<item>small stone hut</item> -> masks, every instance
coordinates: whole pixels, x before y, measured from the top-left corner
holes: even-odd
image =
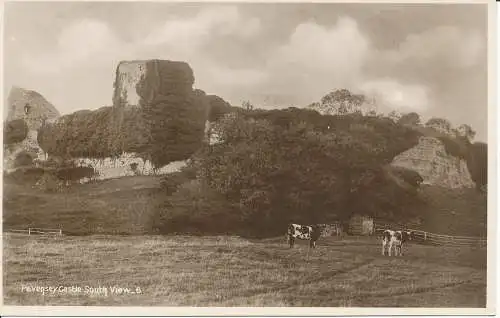
[[[374,220],[372,217],[364,215],[355,214],[350,218],[349,223],[349,233],[352,235],[373,235],[375,231]]]

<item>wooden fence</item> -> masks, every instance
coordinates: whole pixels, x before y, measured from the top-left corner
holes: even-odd
[[[485,247],[487,246],[487,242],[486,238],[482,237],[462,236],[455,236],[439,234],[414,229],[406,228],[405,230],[412,232],[412,241],[420,242],[425,244],[438,245],[468,246]],[[405,227],[383,227],[379,226],[375,229],[375,233],[378,235],[382,233],[385,229],[390,228],[399,228],[403,229]]]
[[[60,229],[51,229],[33,228],[29,228],[27,229],[20,229],[22,230],[14,229],[8,230],[8,232],[23,234],[34,235],[62,235],[62,230]]]

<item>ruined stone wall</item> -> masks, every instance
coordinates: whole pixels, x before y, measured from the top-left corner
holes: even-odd
[[[13,87],[10,92],[8,98],[8,112],[7,121],[22,119],[26,122],[28,129],[27,137],[22,142],[12,145],[5,150],[3,163],[5,171],[11,171],[14,167],[14,161],[17,155],[24,151],[29,153],[36,158],[40,160],[45,159],[46,155],[37,142],[38,130],[46,120],[50,122],[56,120],[60,115],[56,108],[40,94],[34,91],[28,90],[18,87]]]
[[[60,114],[54,106],[50,103],[40,94],[34,91],[28,90],[18,87],[12,87],[8,97],[8,112],[7,121],[18,119],[24,119],[27,125],[29,130],[38,130],[46,119],[54,119],[60,116]],[[26,113],[25,109],[26,105],[28,110]]]
[[[186,165],[186,161],[176,161],[155,170],[150,161],[145,161],[140,158],[134,153],[125,153],[116,159],[110,158],[100,159],[78,158],[73,160],[77,166],[84,167],[91,167],[95,169],[97,176],[95,179],[102,180],[128,176],[145,175],[162,175],[178,171]],[[91,180],[87,178],[83,178],[80,183],[85,183]],[[134,170],[134,164],[136,165]]]
[[[451,188],[474,188],[475,184],[472,179],[465,160],[453,156],[446,153],[445,146],[439,139],[431,137],[420,137],[418,145],[400,154],[393,159],[392,165],[411,169],[417,172],[422,176],[424,184],[431,184]]]
[[[135,106],[139,105],[140,97],[137,92],[137,85],[146,75],[147,68],[146,67],[146,61],[121,61],[117,67],[115,83],[115,89],[113,93],[113,100],[115,105],[118,101],[122,101],[126,105],[130,105]]]

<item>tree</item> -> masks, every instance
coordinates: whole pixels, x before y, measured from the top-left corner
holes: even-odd
[[[388,114],[388,118],[389,118],[395,122],[398,122],[402,116],[398,111],[394,110],[392,111]]]
[[[474,138],[476,134],[476,133],[472,128],[472,127],[466,124],[462,124],[457,128],[457,132],[459,136],[463,136],[467,138],[471,142]]]
[[[336,115],[345,115],[360,110],[361,105],[365,102],[366,98],[363,94],[352,94],[349,90],[345,89],[338,89],[326,95],[322,99],[320,104],[315,103],[310,106],[313,107],[319,111],[325,114]]]
[[[242,103],[242,107],[247,110],[253,110],[254,108],[254,107],[249,101],[245,101]]]
[[[398,124],[403,125],[416,126],[420,125],[420,115],[415,112],[411,112],[401,116],[398,121]]]
[[[31,166],[33,162],[34,157],[25,151],[21,151],[20,153],[16,155],[14,162],[14,166],[16,167],[27,166]]]
[[[467,158],[467,162],[468,168],[471,173],[471,177],[476,184],[476,187],[479,189],[483,186],[487,185],[488,181],[488,147],[486,143],[476,142],[471,144],[469,148],[469,157]]]
[[[18,119],[9,121],[4,124],[4,144],[8,145],[16,143],[21,142],[27,137],[28,131],[28,127],[26,123],[23,119]]]
[[[187,159],[197,150],[201,147],[203,141],[206,116],[206,110],[203,106],[196,103],[195,97],[190,95],[186,96],[170,94],[172,95],[157,97],[156,101],[143,105],[144,116],[145,124],[149,131],[148,141],[144,151],[150,156],[152,162],[156,167],[160,167],[174,161]]]
[[[436,129],[440,131],[449,132],[450,132],[452,127],[450,122],[448,120],[440,118],[434,117],[428,120],[425,125],[427,127]]]
[[[390,179],[385,177],[382,166],[392,160],[393,156],[416,143],[412,135],[408,135],[405,128],[395,125],[391,120],[372,117],[353,117],[323,116],[307,110],[289,109],[242,113],[226,118],[219,123],[222,142],[205,148],[194,160],[199,180],[219,193],[233,204],[240,206],[241,219],[247,227],[266,235],[276,234],[282,230],[281,225],[287,222],[322,223],[337,219],[346,219],[355,211],[370,211],[375,215],[383,215],[387,206],[396,215],[404,216],[408,207],[404,202],[416,203],[412,199],[416,194],[398,186]],[[351,129],[349,124],[341,125],[335,121],[352,123],[358,121],[370,129]],[[363,199],[366,193],[372,195],[376,204],[372,207],[370,202]],[[334,128],[333,132],[322,127],[331,124]]]
[[[209,121],[213,122],[221,118],[223,115],[232,111],[232,106],[223,99],[218,96],[214,95],[208,95],[205,97],[208,101],[209,107],[209,116],[208,114]]]

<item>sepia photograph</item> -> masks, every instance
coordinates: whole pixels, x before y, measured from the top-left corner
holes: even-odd
[[[495,308],[496,204],[496,109],[493,60],[494,1],[444,2],[234,2],[6,1],[2,2],[3,149],[2,172],[2,314],[42,306],[45,311],[65,306],[61,313],[71,313],[73,306],[131,313],[126,308],[191,308],[191,313],[229,307],[245,316],[252,311],[236,310],[249,307],[273,313],[352,313],[342,309],[394,309],[406,315],[430,308],[433,314],[466,313],[468,309],[491,314]]]

